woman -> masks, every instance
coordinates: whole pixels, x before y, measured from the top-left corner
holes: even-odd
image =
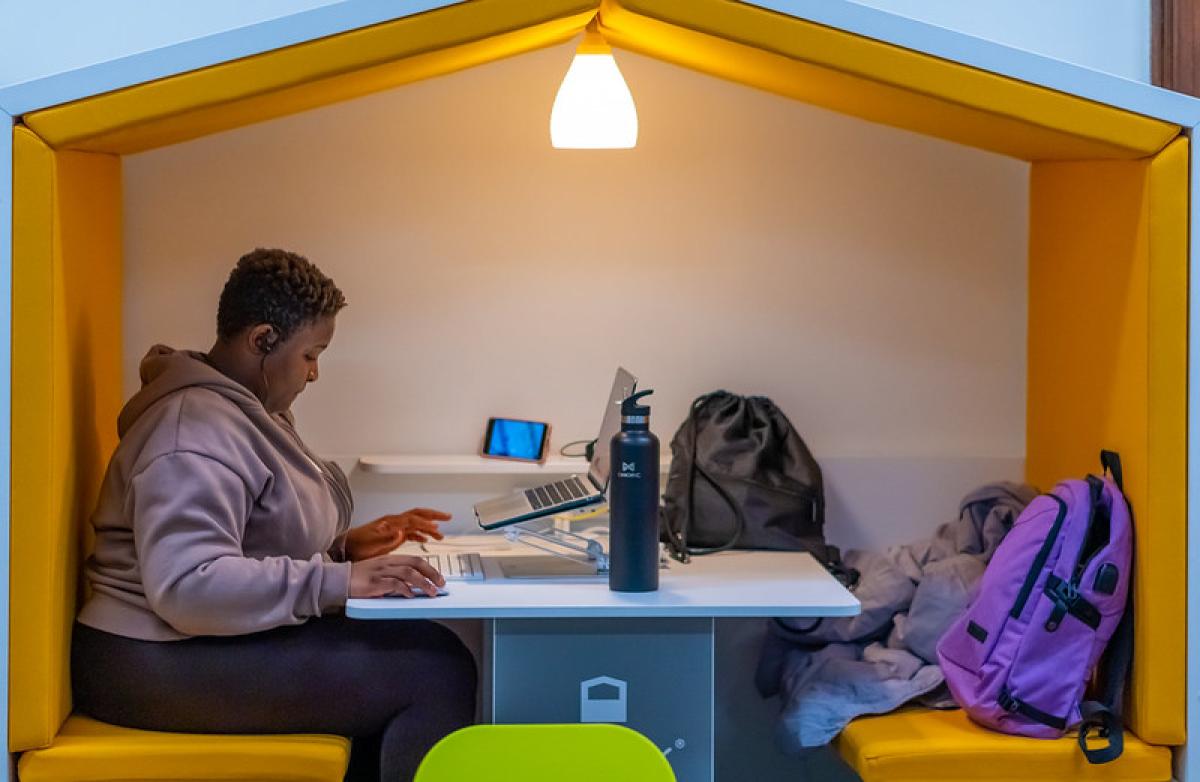
[[[141,364],[142,389],[123,408],[117,423],[121,439],[107,470],[94,516],[95,551],[85,566],[92,591],[75,624],[71,659],[76,708],[102,721],[141,729],[209,733],[333,733],[354,737],[350,777],[408,781],[427,750],[442,736],[473,721],[477,671],[470,654],[450,630],[428,621],[354,622],[337,613],[348,597],[433,594],[444,579],[420,558],[387,554],[406,539],[441,538],[437,524],[450,516],[421,508],[350,529],[351,494],[343,472],[311,454],[296,432],[289,407],[308,384],[317,380],[319,355],[330,345],[344,297],[331,280],[300,255],[261,248],[241,258],[221,293],[217,316],[218,339],[208,354],[154,347]]]

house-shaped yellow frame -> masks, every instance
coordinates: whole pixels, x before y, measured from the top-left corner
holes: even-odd
[[[1096,778],[1155,779],[1171,761],[1163,747],[1184,745],[1187,618],[1187,438],[1190,126],[792,15],[730,0],[471,0],[23,113],[13,135],[12,448],[9,749],[21,753],[23,777],[63,778],[99,744],[118,740],[102,726],[66,721],[71,710],[68,665],[69,631],[74,614],[81,528],[115,438],[111,426],[121,402],[121,156],[389,88],[570,40],[598,13],[605,38],[615,46],[847,114],[1030,161],[1027,479],[1042,487],[1095,469],[1100,448],[1120,450],[1137,526],[1136,645],[1126,758]],[[994,752],[1008,758],[1039,751],[1007,737],[976,736],[963,724],[935,714],[848,732],[841,748],[866,778],[932,779],[953,776],[951,765]],[[937,746],[946,769],[897,766],[878,755],[881,745],[900,753],[905,742]],[[176,778],[168,761],[157,778]]]

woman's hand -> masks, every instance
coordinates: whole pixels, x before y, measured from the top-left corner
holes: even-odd
[[[399,595],[412,598],[416,592],[422,592],[435,598],[439,586],[444,586],[445,581],[441,574],[422,558],[404,555],[386,555],[351,563],[350,598],[366,598]]]
[[[353,528],[347,532],[345,542],[346,558],[352,563],[387,554],[406,541],[426,542],[430,538],[440,540],[444,538],[437,525],[452,518],[449,514],[426,508],[415,508],[402,513],[384,516],[366,524]]]

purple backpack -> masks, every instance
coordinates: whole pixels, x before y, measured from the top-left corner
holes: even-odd
[[[974,721],[1002,732],[1042,738],[1057,738],[1078,725],[1080,746],[1090,763],[1104,763],[1119,757],[1123,748],[1120,701],[1132,650],[1132,613],[1128,608],[1133,539],[1130,510],[1123,495],[1120,462],[1116,453],[1100,452],[1105,476],[1060,482],[1050,494],[1040,495],[1022,512],[988,564],[972,604],[938,641],[937,656],[954,699]],[[1100,687],[1099,701],[1084,701],[1085,691],[1113,633],[1116,637]],[[1109,745],[1090,750],[1086,740],[1093,727]]]

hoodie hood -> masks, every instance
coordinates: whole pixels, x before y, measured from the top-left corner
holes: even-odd
[[[201,387],[215,391],[233,402],[262,428],[270,418],[260,400],[246,387],[234,381],[209,364],[200,352],[178,350],[159,344],[152,347],[141,361],[139,373],[142,387],[125,405],[118,418],[118,433],[122,438],[142,415],[164,397],[186,388]]]
[[[214,391],[236,405],[253,425],[269,439],[281,453],[295,453],[316,467],[330,488],[343,527],[348,526],[353,509],[353,498],[346,475],[336,463],[322,460],[305,445],[296,431],[291,411],[271,416],[262,403],[249,389],[226,376],[210,364],[201,352],[174,349],[158,343],[150,348],[140,365],[139,373],[142,387],[125,405],[118,417],[118,433],[122,440],[143,414],[165,397],[188,388],[199,387]]]

